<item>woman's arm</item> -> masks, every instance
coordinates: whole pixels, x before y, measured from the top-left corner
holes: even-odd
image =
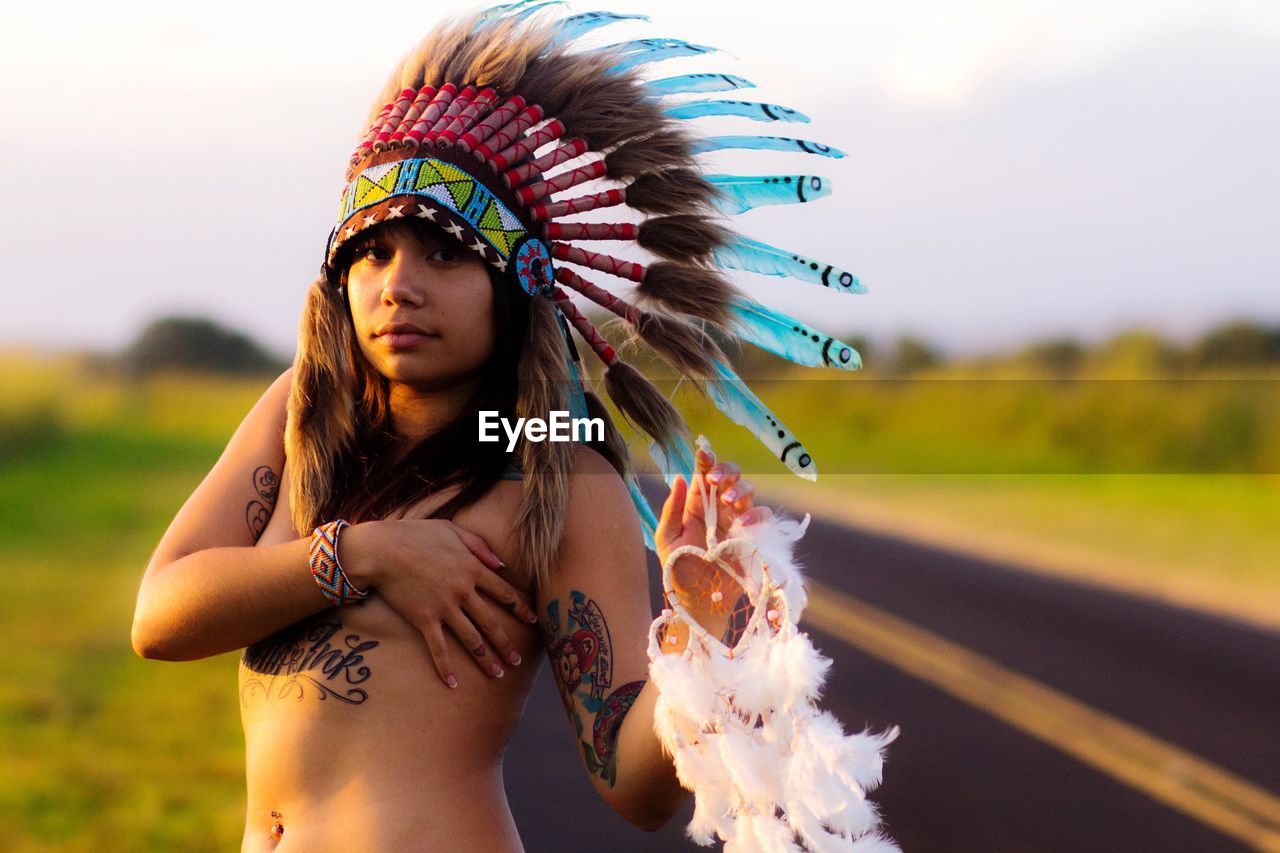
[[[595,452],[580,447],[571,486],[559,563],[548,586],[536,594],[554,678],[573,731],[575,747],[599,795],[617,812],[639,828],[652,831],[664,826],[679,809],[687,793],[678,784],[671,759],[665,755],[653,730],[654,687],[648,684],[647,633],[652,620],[643,539],[625,484],[608,463]]]
[[[132,632],[134,650],[143,657],[170,660],[193,660],[239,649],[330,606],[308,570],[309,539],[301,538],[265,547],[254,547],[282,493],[287,508],[287,474],[283,474],[285,406],[291,377],[288,372],[273,383],[240,425],[218,462],[177,514],[150,560],[139,591]],[[399,521],[362,523],[348,528],[339,539],[340,557],[349,577],[359,588],[382,584],[382,572],[396,573],[405,562],[412,565],[404,572],[420,581],[386,597],[389,604],[423,629],[442,677],[448,684],[450,661],[436,653],[441,624],[459,633],[477,625],[505,657],[512,645],[486,602],[473,595],[464,614],[455,601],[429,597],[439,589],[482,591],[521,615],[535,618],[523,596],[488,568],[497,568],[497,558],[480,538],[446,521]],[[288,517],[274,520],[293,533]]]
[[[300,542],[260,549],[253,548],[270,520],[278,498],[285,457],[283,437],[291,371],[286,371],[268,388],[242,422],[215,465],[178,512],[151,557],[139,589],[132,632],[133,647],[143,657],[176,660],[194,659],[242,647],[326,607],[327,601],[306,572],[307,543]],[[244,640],[237,645],[180,642],[180,638],[216,633],[224,629],[227,641]],[[228,617],[227,624],[220,624],[219,616]]]
[[[652,832],[664,826],[677,813],[687,794],[677,781],[672,759],[663,750],[652,726],[657,687],[648,682],[647,632],[652,622],[643,541],[626,487],[606,461],[592,451],[580,449],[571,491],[560,563],[549,587],[537,594],[553,673],[576,738],[576,745],[597,791],[617,812],[638,827]],[[696,455],[697,473],[692,484],[676,479],[664,506],[656,537],[660,557],[685,544],[706,544],[703,498],[708,480],[718,488],[717,528],[722,539],[736,518],[750,525],[771,515],[768,507],[754,507],[754,486],[733,462],[717,463],[711,453],[699,449]]]

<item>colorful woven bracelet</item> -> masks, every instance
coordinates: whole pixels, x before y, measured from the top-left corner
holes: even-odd
[[[309,563],[312,574],[324,595],[335,605],[342,606],[356,603],[368,596],[368,590],[360,591],[349,581],[338,559],[338,538],[342,528],[350,526],[346,521],[339,519],[314,528],[309,554]]]

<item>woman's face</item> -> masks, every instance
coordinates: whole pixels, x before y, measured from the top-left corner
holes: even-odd
[[[352,317],[358,345],[372,366],[389,380],[424,390],[444,389],[475,376],[486,363],[494,347],[492,287],[486,263],[477,255],[445,237],[422,236],[408,223],[394,222],[376,227],[355,244],[346,280]]]

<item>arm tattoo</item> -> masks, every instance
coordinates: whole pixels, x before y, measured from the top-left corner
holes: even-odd
[[[548,603],[544,633],[548,654],[562,701],[575,730],[587,769],[611,786],[616,783],[616,747],[618,734],[626,715],[645,684],[643,680],[630,682],[606,694],[612,684],[613,658],[610,634],[599,605],[579,591],[571,592],[571,600],[566,617],[562,620],[560,599]],[[583,711],[594,716],[589,738],[583,718]]]
[[[251,500],[246,506],[246,521],[255,544],[261,536],[269,521],[278,496],[280,481],[278,477],[269,466],[259,466],[252,474],[253,484],[259,499]]]
[[[240,697],[244,708],[255,693],[261,693],[264,701],[270,698],[283,699],[291,696],[301,702],[308,686],[313,687],[322,701],[332,697],[346,704],[357,705],[364,703],[369,696],[365,684],[373,674],[363,655],[381,644],[375,640],[362,640],[358,634],[341,634],[342,622],[330,618],[318,617],[301,621],[247,647],[242,654],[241,663],[243,674]]]

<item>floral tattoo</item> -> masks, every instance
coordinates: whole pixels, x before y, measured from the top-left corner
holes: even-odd
[[[616,782],[616,748],[618,735],[626,715],[644,686],[645,681],[633,681],[607,693],[612,684],[613,660],[611,640],[607,624],[598,604],[576,589],[571,594],[567,613],[562,620],[560,599],[548,603],[544,637],[560,696],[577,735],[587,769],[611,786]],[[583,718],[583,711],[593,716],[589,737]]]

